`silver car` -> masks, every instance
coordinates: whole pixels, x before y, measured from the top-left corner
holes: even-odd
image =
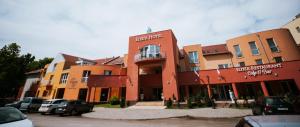
[[[300,115],[264,115],[260,116],[247,116],[241,119],[237,125],[235,126],[238,127],[300,127]]]
[[[66,101],[63,99],[53,99],[44,101],[43,102],[41,106],[38,111],[42,114],[46,114],[46,113],[50,114],[54,114],[55,112],[55,111],[60,103]]]
[[[0,127],[33,127],[32,121],[28,120],[26,115],[25,115],[17,109],[13,107],[0,107]]]

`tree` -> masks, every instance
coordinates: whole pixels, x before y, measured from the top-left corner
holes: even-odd
[[[11,97],[15,97],[17,94],[20,86],[24,84],[25,78],[25,72],[28,71],[28,65],[32,62],[34,61],[35,57],[28,53],[24,55],[20,55],[20,49],[21,47],[15,43],[10,43],[12,44],[6,45],[0,50],[0,98]]]
[[[45,65],[51,63],[53,59],[53,58],[46,57],[42,59],[37,60],[39,61],[34,61],[29,64],[28,66],[28,70],[30,71],[39,69],[44,68]]]

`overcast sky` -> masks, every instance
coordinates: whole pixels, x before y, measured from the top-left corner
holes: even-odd
[[[0,0],[0,47],[13,42],[18,43],[22,48],[22,53],[30,53],[34,55],[38,58],[49,57],[55,57],[57,53],[65,53],[92,59],[123,55],[127,53],[129,36],[146,33],[147,27],[151,27],[153,32],[168,29],[172,29],[177,38],[179,47],[184,45],[195,44],[209,45],[222,43],[231,38],[250,33],[265,30],[272,29],[280,27],[292,19],[296,14],[300,13],[300,0],[143,0],[61,0]]]

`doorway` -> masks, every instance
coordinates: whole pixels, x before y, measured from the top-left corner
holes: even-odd
[[[161,101],[162,99],[162,88],[153,88],[152,99],[154,101]]]
[[[57,91],[56,98],[59,99],[63,98],[64,94],[65,88],[58,88]]]
[[[78,100],[82,100],[85,101],[86,99],[88,89],[87,88],[83,88],[79,90],[78,96]]]
[[[108,101],[109,89],[110,88],[101,88],[100,101],[101,102],[107,102]]]
[[[229,91],[231,88],[231,86],[229,85],[213,85],[212,88],[213,96],[214,96],[216,100],[230,100]]]

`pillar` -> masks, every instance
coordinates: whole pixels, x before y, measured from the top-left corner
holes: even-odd
[[[207,86],[209,98],[212,96],[210,85],[208,84]]]
[[[298,89],[299,92],[300,90],[300,79],[298,78],[294,78],[294,80]]]
[[[264,96],[269,96],[269,94],[264,81],[262,81],[260,82],[261,86]]]
[[[238,99],[239,98],[238,93],[238,91],[236,87],[236,83],[232,83],[232,88],[236,99],[237,98]]]

